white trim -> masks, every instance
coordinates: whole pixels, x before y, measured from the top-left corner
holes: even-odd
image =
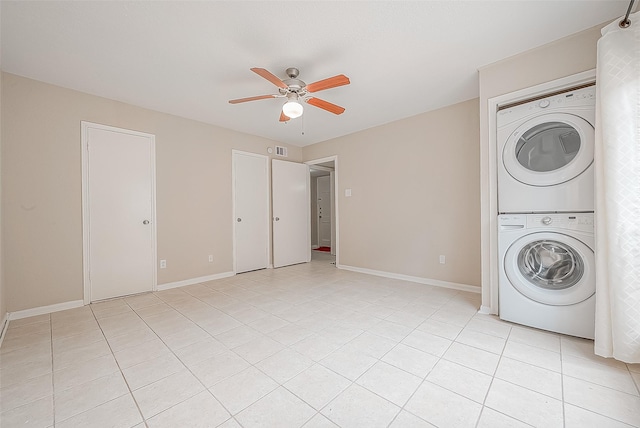
[[[329,167],[326,167],[318,165],[314,165],[311,169],[321,171],[331,172],[335,170],[334,169]]]
[[[82,193],[82,226],[83,248],[83,304],[91,304],[91,290],[89,272],[90,262],[89,257],[90,253],[89,224],[89,181],[88,132],[90,128],[98,129],[150,138],[151,142],[150,152],[151,162],[151,180],[152,192],[151,199],[152,211],[151,215],[152,233],[152,254],[153,262],[155,267],[152,271],[152,291],[157,290],[157,235],[156,212],[156,167],[155,144],[155,135],[132,130],[114,127],[85,121],[81,121],[81,133]]]
[[[265,220],[267,226],[266,230],[267,236],[267,268],[273,267],[271,250],[272,246],[271,229],[272,224],[271,219],[271,170],[270,172],[271,164],[269,156],[232,149],[232,234],[233,237],[232,242],[233,274],[237,273],[236,246],[236,191],[235,180],[236,176],[235,159],[235,154],[257,157],[265,159],[266,166],[265,181],[267,216]]]
[[[479,310],[478,309],[478,314],[489,315],[491,314],[491,307],[486,306],[482,305],[481,306]]]
[[[224,272],[222,273],[216,274],[184,280],[169,283],[161,284],[157,286],[157,291],[162,291],[175,288],[191,285],[193,285],[205,282],[231,277],[236,274],[233,272]]]
[[[339,198],[339,174],[338,155],[334,155],[323,158],[306,161],[304,163],[310,166],[313,165],[333,161],[334,163],[334,199],[333,203],[335,212],[335,228],[336,234],[335,251],[336,261],[335,263],[336,267],[340,267],[339,260],[340,260],[339,255],[340,250],[339,239]],[[334,250],[332,247],[332,251]]]
[[[75,301],[70,301],[51,305],[33,308],[10,313],[9,316],[9,320],[15,320],[56,312],[77,308],[84,306],[83,300],[73,300]]]
[[[499,272],[497,242],[497,217],[498,213],[497,202],[497,113],[499,106],[517,102],[580,85],[594,82],[596,77],[595,69],[593,69],[538,85],[487,99],[487,129],[488,135],[486,139],[481,138],[481,177],[489,177],[488,186],[481,185],[481,204],[484,208],[481,212],[481,240],[483,249],[488,241],[489,252],[481,251],[482,281],[482,307],[491,314],[498,314],[498,278]],[[488,228],[483,226],[488,224]]]
[[[481,293],[481,287],[433,279],[418,277],[395,273],[380,271],[357,267],[344,265],[340,265],[339,268],[350,271],[373,275],[387,278],[403,280],[418,283],[463,291],[477,293]]]
[[[8,330],[10,313],[6,312],[4,318],[2,321],[2,325],[0,328],[0,348],[1,346],[7,331]]]

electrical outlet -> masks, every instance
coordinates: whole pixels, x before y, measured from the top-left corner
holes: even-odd
[[[214,255],[209,255],[208,258],[208,260],[210,263],[214,261],[213,256]]]
[[[160,260],[160,267],[161,269],[165,269],[167,266],[166,260]]]
[[[439,258],[439,263],[441,264],[445,264],[445,255],[440,255]]]

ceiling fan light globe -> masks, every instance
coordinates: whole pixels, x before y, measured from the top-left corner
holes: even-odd
[[[303,106],[299,102],[295,101],[287,101],[283,106],[282,110],[284,114],[288,117],[292,119],[299,117],[303,114]]]

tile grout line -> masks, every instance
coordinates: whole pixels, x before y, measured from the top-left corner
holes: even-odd
[[[494,381],[496,378],[495,376],[502,360],[508,341],[511,335],[512,329],[514,327],[510,327],[507,336],[504,340],[505,342],[501,352],[499,356],[497,364],[492,376],[483,401],[482,404],[482,408],[479,416],[475,426],[478,427],[481,418],[486,408],[490,408],[490,409],[500,413],[505,414],[498,411],[486,405],[486,401],[493,385]],[[525,422],[515,418],[513,418],[519,421],[525,423]],[[504,415],[510,417],[512,416],[506,415]]]
[[[291,393],[298,398],[312,409],[316,410],[315,414],[308,420],[304,422],[306,423],[310,421],[310,420],[318,414],[322,414],[319,412],[322,410],[317,410],[312,406],[300,397],[298,396],[293,392],[284,386],[284,383],[279,383],[279,381],[275,379],[274,379],[266,373],[265,373],[258,367],[256,367],[256,364],[253,364],[248,361],[246,362],[248,363],[257,370],[264,374],[271,379],[275,381],[278,385],[278,387],[281,387]],[[362,332],[355,337],[349,341],[343,344],[338,348],[330,353],[329,355],[343,348],[347,344],[351,341],[364,334],[365,330],[362,331]],[[175,310],[188,319],[190,319],[178,309],[173,306],[169,303],[165,301],[165,302]],[[191,297],[203,302],[204,303],[208,305],[214,307],[208,303],[203,301],[196,296],[194,296],[185,291],[185,293],[189,294]],[[276,390],[274,389],[258,399],[251,404],[253,404],[258,401],[262,399],[274,391]],[[285,349],[289,349],[293,351],[294,352],[298,352],[291,348],[292,343],[291,345],[285,345]],[[241,356],[237,354],[232,349],[226,348],[230,351],[237,355],[244,360],[245,359]],[[302,304],[307,303],[316,300],[318,300],[318,298],[315,298],[308,301],[300,303]],[[229,316],[233,317],[234,316],[230,314],[226,312],[225,312],[221,309],[213,307],[216,309],[220,310]],[[323,366],[324,367],[329,370],[333,372],[342,377],[345,377],[340,374],[336,372],[335,372],[329,368]],[[248,327],[251,328],[248,324],[245,323],[240,320],[236,320]],[[313,333],[316,334],[317,334],[321,332],[322,331],[326,330],[326,328],[324,329],[322,329],[316,332]],[[314,364],[319,364],[322,366],[322,363],[321,365],[319,361],[311,360],[314,361]],[[345,390],[354,384],[355,384],[355,381],[352,381],[351,385],[349,387],[345,388]],[[220,293],[222,293],[233,298],[233,296],[230,296],[230,295],[223,292]],[[290,324],[295,324],[295,322],[291,322],[286,320],[285,321],[292,323]],[[245,410],[246,408],[245,408],[238,412],[238,415],[240,412]],[[258,333],[265,335],[263,333],[258,331]],[[314,314],[318,312],[320,311],[315,311]],[[212,338],[216,339],[215,338],[212,334]],[[252,305],[254,308],[256,308],[256,306]],[[271,314],[272,315],[273,315],[277,317],[277,315]],[[300,306],[298,305],[292,305],[295,306]],[[299,373],[295,375],[298,376],[296,375],[301,374]],[[345,379],[349,380],[350,379],[345,378]],[[294,344],[299,342],[300,341],[294,343]],[[235,421],[235,417],[232,415],[234,418]],[[333,305],[331,306],[335,306],[337,305]],[[324,357],[328,357],[328,355]],[[326,405],[322,407],[326,407]],[[224,408],[228,411],[228,409]],[[379,358],[378,361],[380,361]],[[232,413],[230,412],[229,412],[230,414]],[[257,293],[260,294],[262,293]],[[275,299],[278,300],[280,299]],[[284,302],[287,303],[289,302]],[[243,345],[238,345],[241,346]],[[231,377],[234,375],[230,376]],[[230,377],[226,378],[227,379]],[[380,398],[382,398],[384,399],[383,397]],[[385,399],[386,402],[387,400]],[[328,402],[327,405],[329,404]],[[248,408],[249,406],[246,407]]]
[[[344,307],[341,303],[332,303],[336,299],[331,300],[327,300],[328,297],[332,295],[340,292],[340,290],[336,290],[332,289],[330,293],[322,295],[323,296],[314,297],[310,300],[299,303],[294,304],[287,301],[276,299],[276,300],[284,302],[291,305],[293,307],[303,305],[310,302],[316,301],[326,303],[332,306],[345,309],[355,314],[355,313],[366,314],[366,312],[360,312],[359,309],[352,309],[355,305],[349,305],[345,303]],[[504,358],[508,358],[504,354],[505,349],[508,344],[511,337],[512,331],[510,327],[509,333],[502,348],[502,350],[499,356],[498,362],[491,378],[491,383],[490,383],[484,398],[482,406],[483,407],[476,423],[476,427],[479,424],[482,413],[484,410],[487,397],[493,383],[496,378],[496,374],[499,367]],[[437,356],[437,360],[433,367],[430,369],[422,379],[421,384],[427,383],[427,378],[432,371],[434,366],[443,360],[447,361],[444,357],[447,351],[460,336],[469,326],[475,317],[471,317],[456,335],[451,341],[447,348],[441,356]],[[567,425],[565,419],[566,415],[565,406],[570,403],[565,403],[565,396],[564,383],[565,379],[573,378],[575,377],[571,376],[565,375],[564,370],[564,363],[562,360],[563,351],[565,351],[561,340],[560,352],[561,364],[560,371],[562,391],[563,415],[563,426]],[[375,336],[380,338],[387,339],[386,337],[371,332],[366,328],[355,327],[351,326],[352,327],[363,331],[345,343],[341,345],[326,356],[322,358],[326,358],[333,353],[341,349],[343,349],[355,340],[360,337],[365,333],[368,333]],[[388,353],[397,348],[400,343],[409,335],[418,330],[420,326],[425,321],[423,321],[415,327],[406,335],[399,341],[395,342],[395,338],[393,341],[395,344],[392,348],[384,353],[379,357],[376,356],[374,365],[383,362],[386,364],[390,364],[383,361],[382,360]],[[391,402],[387,399],[364,387],[363,388],[368,391],[386,401],[400,408],[400,410],[394,417],[389,424],[393,424],[403,410],[406,411],[405,407],[408,402],[414,397],[415,393],[419,387],[418,386],[412,395],[406,400],[405,405],[401,406],[397,406],[396,404]],[[55,383],[53,380],[53,372],[55,372],[53,362],[53,320],[49,316],[49,323],[51,328],[50,335],[51,342],[50,347],[51,356],[52,372],[52,382],[54,382],[52,387],[55,388]],[[616,387],[610,387],[593,382],[592,381],[579,378],[574,378],[579,380],[599,387],[608,389],[617,392],[619,392],[636,397],[636,395],[625,392],[615,388]],[[177,309],[171,304],[161,299],[164,304],[170,307],[178,313],[179,313],[191,322],[196,325],[202,329],[198,323],[190,319],[185,313],[189,313],[187,308],[184,313]],[[103,339],[107,341],[112,356],[116,356],[115,355],[104,332],[104,331],[100,325],[100,321],[97,320],[96,314],[93,310],[93,308],[91,308],[94,320],[98,321],[98,326],[100,327]],[[163,339],[159,337],[158,333],[154,329],[149,326],[143,318],[142,320],[145,324],[164,345],[177,357],[172,348],[167,346]],[[392,316],[396,313],[404,311],[405,305],[402,309],[392,308],[388,308],[393,310],[393,313],[389,314],[384,318],[382,320],[395,323],[395,321],[388,321],[388,318]],[[357,383],[357,381],[367,374],[373,366],[372,366],[367,369],[353,381],[349,384],[348,388]],[[509,381],[503,381],[505,382],[542,395],[547,396],[547,394],[542,393],[532,389],[520,386]],[[449,303],[449,302],[456,301],[455,296],[451,296],[446,302],[441,304],[441,305],[436,312],[442,309],[442,307]],[[318,361],[313,360],[313,365],[317,364],[338,375],[344,377],[338,373],[329,368],[324,366]],[[234,350],[229,348],[225,344],[224,347],[225,349],[232,352],[240,358],[246,361],[243,357],[238,354],[236,354]],[[587,409],[586,409],[585,410],[593,413],[612,420],[618,420]],[[204,303],[220,311],[233,318],[234,316],[213,306],[206,302]],[[640,387],[637,381],[632,377],[632,381],[637,391]],[[245,289],[248,291],[255,292],[260,295],[269,298],[269,294],[263,294],[252,289],[253,290]],[[345,321],[343,316],[338,318],[331,320],[333,321],[340,321],[336,323],[341,325],[341,321]],[[364,300],[363,302],[368,303],[368,307],[375,305],[375,301]],[[329,327],[325,327],[318,331],[314,331],[314,334],[319,334],[325,331]],[[434,336],[442,337],[448,340],[448,337],[441,336],[424,330],[419,330],[430,334],[434,334]],[[292,347],[293,343],[288,345],[284,345],[284,349],[290,349],[296,352]],[[487,352],[486,349],[480,348],[473,345],[464,345]],[[291,287],[283,288],[281,292],[292,292]],[[125,300],[124,303],[128,305],[129,308],[133,310],[140,319],[141,317]],[[221,291],[215,291],[225,295],[238,300],[233,296]],[[287,381],[283,383],[276,381],[279,387],[287,388],[284,385]],[[184,292],[185,294],[194,299],[199,300],[199,298],[188,293]],[[390,294],[386,294],[378,299],[377,300],[387,297],[391,296],[395,293],[391,292]],[[242,321],[238,320],[241,324],[250,328],[254,328]],[[133,395],[130,387],[125,377],[125,381],[129,390],[130,394]],[[540,368],[548,370],[546,367],[531,364],[534,367]],[[208,336],[206,337],[211,337],[215,339],[215,336],[205,330]],[[257,332],[262,336],[269,337],[267,334],[260,331]],[[356,300],[359,298],[355,295],[348,298],[352,300]],[[257,306],[250,304],[250,306],[259,310],[264,310]],[[54,419],[55,417],[55,389],[53,390],[54,394]],[[413,349],[417,349],[422,352],[426,352],[419,349],[409,345],[403,344],[406,346],[408,346]],[[329,403],[339,396],[343,392],[340,392],[337,396],[332,398]],[[276,315],[271,313],[270,311],[266,310],[266,312],[278,318],[280,318]],[[138,406],[138,410],[142,417],[146,426],[146,421],[142,415]],[[124,375],[122,369],[118,363],[119,369],[124,378]],[[481,373],[484,373],[474,369],[466,366],[462,366]],[[317,311],[310,313],[314,314],[322,312],[322,309]],[[286,321],[292,325],[296,325],[298,322],[292,322]],[[261,370],[254,364],[248,363],[254,367],[258,370]],[[305,278],[305,290],[307,290],[306,284],[309,280]],[[530,364],[516,359],[515,361],[521,362],[523,364]],[[627,372],[630,373],[629,365],[626,365]],[[316,417],[314,416],[321,412],[316,410],[315,414],[311,418]],[[433,314],[431,314],[426,320],[432,319]],[[233,416],[226,421],[230,421],[232,418],[235,422],[235,417]],[[541,348],[537,346],[535,347],[542,350],[548,350],[545,348]],[[477,333],[489,334],[478,330]],[[391,365],[401,371],[406,372],[402,369],[396,367]],[[357,282],[354,282],[355,285],[363,285]],[[304,275],[299,275],[299,277],[304,279]],[[456,394],[455,391],[452,391],[447,388],[444,388]],[[251,278],[250,280],[254,282],[259,283],[259,281],[253,281]],[[290,392],[297,397],[296,393]],[[134,397],[134,402],[138,405],[137,400],[136,402]],[[308,403],[301,399],[302,402]],[[264,397],[263,397],[255,401],[258,401]],[[580,405],[576,407],[582,408]],[[521,343],[526,344],[525,341]],[[473,329],[469,330],[477,331]],[[300,373],[304,373],[304,369],[303,371]],[[326,405],[322,408],[324,408],[328,405]],[[496,412],[502,414],[502,412]],[[177,359],[182,362],[179,358]],[[424,419],[417,417],[422,420]],[[282,345],[284,344],[278,342]],[[575,357],[580,357],[579,355]],[[267,376],[271,378],[268,374]],[[205,387],[206,391],[208,389]],[[515,418],[516,420],[520,419]],[[298,343],[299,341],[294,343]],[[54,421],[55,424],[55,418]]]
[[[367,330],[366,328],[363,328],[361,333],[356,336],[357,337],[352,338],[347,342],[341,345],[340,347],[333,351],[332,352],[332,353],[337,351],[337,350],[342,349],[345,347],[354,340],[361,336],[366,332],[376,336],[384,338],[383,336],[380,336]],[[498,365],[496,366],[496,370],[494,370],[494,372],[492,376],[491,385],[490,383],[489,390],[495,378],[495,374],[498,366],[503,357],[505,347],[507,346],[509,335],[506,340],[505,338],[505,343],[502,348],[502,350],[500,354],[500,357],[498,361]],[[401,342],[400,340],[400,342],[396,342],[396,343],[390,350],[383,354],[379,357],[375,357],[376,361],[376,363],[374,363],[374,365],[380,362],[384,362],[382,360],[382,358],[398,346]],[[169,306],[174,310],[184,316],[192,322],[197,325],[201,328],[199,324],[191,319],[179,310],[177,309],[169,303],[164,301],[162,302],[166,304]],[[355,379],[357,380],[351,381],[349,387],[353,385],[354,384],[372,368],[370,367],[362,374]],[[473,317],[470,319],[469,319],[465,325],[456,336],[456,338],[460,336],[460,335],[464,330],[464,329],[468,327]],[[418,328],[422,323],[411,330],[408,334],[404,336],[403,340],[410,334],[417,330]],[[322,297],[318,297],[312,299],[309,301],[313,301],[315,300],[325,302],[327,302],[322,298],[327,296],[322,296]],[[348,306],[343,306],[339,304],[329,303],[334,306],[343,307],[348,309],[351,310],[350,308],[352,307]],[[404,406],[402,406],[400,412],[399,411],[391,422],[392,423],[397,418],[400,413],[404,408]],[[439,356],[437,361],[436,364],[445,358],[443,353],[442,356]],[[423,384],[426,380],[427,375],[428,376],[431,371],[431,370],[423,377],[422,382]],[[447,349],[449,349],[452,345],[453,341],[454,343],[456,339],[454,338],[449,345]],[[195,296],[188,294],[190,293],[185,293],[187,294],[192,298],[200,300]],[[247,326],[251,328],[248,324],[239,320],[237,320],[241,322],[241,324]],[[488,390],[486,395],[485,393],[485,398],[483,402],[483,409],[484,407],[484,402],[486,402],[487,394],[488,396]],[[293,345],[285,345],[285,349],[291,349],[291,346]],[[277,381],[278,385],[283,387],[286,389],[284,386],[284,383],[281,383]],[[234,353],[235,355],[235,351],[232,349],[227,348],[225,344],[225,348]],[[315,333],[319,333],[326,330],[326,328],[324,328],[317,332],[313,332]],[[259,333],[267,337],[268,337],[267,334],[266,334],[259,331],[257,332]],[[320,364],[323,368],[324,366],[317,361],[314,361],[314,364]],[[223,311],[220,311],[230,316],[233,318],[233,315],[227,313]],[[352,311],[355,313],[362,313],[355,309]],[[391,314],[386,317],[382,320],[388,320],[386,319],[393,315]],[[485,350],[481,348],[476,348],[475,346],[471,345],[467,345],[475,348],[478,349]],[[561,376],[563,376],[563,381],[564,379],[564,375],[561,367]],[[451,297],[447,302],[454,300],[454,297]],[[157,337],[157,333],[151,327],[151,329]],[[255,306],[256,305],[250,305],[253,307],[261,310],[260,308]],[[269,296],[265,294],[257,293],[267,297]],[[226,294],[224,295],[231,296],[227,294],[223,292],[219,292],[222,294]],[[382,397],[380,397],[386,401],[390,401],[383,397]],[[291,322],[287,321],[288,322],[291,324],[296,324],[295,322]],[[375,393],[367,389],[367,391],[371,392],[376,395],[378,395]],[[255,367],[255,364],[248,363],[250,364],[250,365]],[[397,312],[401,310],[394,309],[395,312]],[[442,303],[444,304],[439,308],[443,308],[441,307],[447,304],[446,303]],[[212,337],[214,337],[209,333],[207,332],[208,335]],[[298,306],[301,304],[295,304],[295,305],[292,306]],[[375,304],[374,303],[367,301],[368,303],[373,304]],[[564,394],[563,396],[563,406],[564,404]],[[411,400],[411,396],[407,401],[407,402]],[[270,315],[273,315],[279,318],[277,315],[273,314]],[[316,416],[319,412],[320,411],[316,411]],[[204,303],[210,305],[208,306],[213,306],[205,302]],[[137,314],[139,318],[140,316],[136,311],[136,313]],[[307,303],[309,302],[303,302],[302,304]],[[150,325],[146,324],[146,320],[145,323],[148,327]],[[241,356],[238,356],[243,359],[245,359]],[[256,368],[257,370],[261,370],[257,367]],[[328,368],[327,369],[332,371],[333,372],[334,371]],[[433,334],[433,333],[426,332],[426,333]],[[161,338],[160,340],[164,343],[164,342]],[[169,350],[173,351],[170,347]],[[343,376],[338,373],[342,378]],[[313,313],[316,313],[320,311],[317,311]],[[387,321],[390,322],[395,322],[393,321]],[[511,332],[511,330],[509,333],[510,336]],[[428,319],[432,318],[431,317],[427,318]],[[436,334],[435,336],[440,336]],[[325,359],[328,355],[324,357]],[[532,390],[532,391],[537,392],[537,391]],[[306,403],[303,399],[302,401]],[[217,308],[213,307],[216,309],[219,309]],[[480,331],[480,333],[484,333],[482,332]],[[410,345],[406,345],[404,346],[408,346]],[[415,348],[413,349],[417,349],[419,348]],[[112,349],[112,353],[113,355],[113,351]],[[401,369],[397,368],[400,370],[403,370]],[[528,389],[530,388],[526,388],[524,389]],[[335,397],[331,399],[335,399]],[[259,400],[262,399],[261,397]],[[394,404],[395,406],[395,403],[391,403]],[[476,423],[479,423],[479,419],[478,422]],[[230,297],[234,298],[233,297],[233,296]],[[267,312],[271,313],[268,311],[267,311]],[[330,356],[331,354],[331,353],[329,354]],[[311,406],[312,408],[314,407],[312,406]],[[94,316],[95,318],[95,313]],[[104,336],[104,331],[103,334]],[[628,370],[628,365],[627,368]],[[474,370],[476,369],[471,369]],[[414,393],[415,395],[415,390]],[[413,393],[412,396],[413,398]],[[542,394],[545,395],[547,394]]]
[[[560,355],[560,366],[561,386],[562,408],[562,414],[563,428],[566,428],[566,408],[565,391],[565,387],[564,360],[562,351],[563,351],[562,341],[563,340],[559,339]]]
[[[226,423],[229,419],[235,419],[234,415],[228,410],[224,404],[217,399],[200,379],[187,365],[162,338],[147,322],[144,318],[139,315],[135,309],[130,306],[123,298],[125,304],[127,304],[136,315],[153,333],[163,344],[167,349],[183,366],[202,386],[205,390],[186,398],[186,399],[174,404],[168,408],[150,417],[152,418],[176,406],[185,402],[204,391],[208,392],[229,414],[231,416],[221,423],[222,424]],[[205,330],[198,324],[187,317],[178,309],[171,305],[170,303],[158,298],[178,313],[196,325],[213,339],[215,339],[210,333]],[[148,385],[158,382],[171,376],[176,373],[173,373],[155,381]],[[140,410],[140,412],[146,427],[148,427],[147,420]],[[228,351],[232,351],[226,347],[227,346],[220,342]],[[126,376],[122,375],[126,383]],[[131,395],[135,398],[130,388]],[[151,292],[154,294],[157,292]]]
[[[53,422],[52,426],[55,427],[56,423],[56,401],[55,378],[54,379],[55,372],[54,358],[53,327],[53,321],[50,313],[49,317],[51,348],[51,372],[52,408],[52,422]]]
[[[356,378],[345,390],[354,385],[356,385],[365,389],[369,392],[377,396],[386,401],[399,408],[399,410],[395,416],[392,419],[387,426],[389,426],[395,421],[402,411],[406,411],[412,415],[414,414],[405,409],[406,404],[411,400],[417,391],[423,383],[427,381],[426,379],[432,369],[429,370],[422,379],[420,385],[413,392],[405,402],[404,405],[400,406],[392,402],[386,398],[381,396],[375,392],[370,390],[365,387],[361,385],[357,384],[357,381],[367,373],[375,364],[370,367],[363,373]],[[446,351],[446,349],[441,356],[438,356],[414,347],[401,342],[413,333],[418,330],[418,327],[423,324],[427,320],[432,318],[430,317],[444,307],[448,303],[453,300],[454,297],[460,293],[456,293],[449,298],[446,302],[441,304],[439,308],[436,311],[415,327],[401,339],[388,351],[384,353],[381,357],[377,358],[377,362],[381,362],[386,364],[390,364],[382,360],[385,356],[399,345],[402,344],[406,346],[428,354],[438,358],[438,361],[434,364],[434,368],[442,358]],[[390,321],[386,319],[393,315],[393,313],[387,316],[382,320],[396,324],[401,325],[408,327],[408,326]],[[415,376],[415,374],[406,371],[391,364],[390,365],[404,372]],[[447,350],[449,349],[455,340],[448,339],[443,337],[443,338],[452,341],[447,348]],[[334,371],[330,368],[323,366],[324,367],[343,377],[341,374]],[[394,310],[394,313],[398,311],[394,308],[388,308]],[[463,326],[461,330],[456,336],[457,337],[464,328]],[[385,338],[374,333],[369,333],[374,335]],[[438,337],[442,337],[436,335],[432,333],[427,333]],[[329,404],[331,403],[327,403],[327,405],[323,406],[323,410]],[[416,415],[415,416],[422,420],[424,420]],[[403,306],[404,309],[408,304]],[[466,326],[470,320],[464,325]]]
[[[116,364],[128,390],[131,397],[143,421],[145,427],[148,428],[148,424],[147,424],[143,414],[130,386],[115,355],[107,337],[106,336],[102,327],[94,311],[94,308],[89,304],[90,309],[94,319],[100,330],[107,345]],[[128,305],[124,300],[123,298],[123,302]],[[118,398],[117,396],[114,400]],[[101,405],[105,403],[99,404]]]

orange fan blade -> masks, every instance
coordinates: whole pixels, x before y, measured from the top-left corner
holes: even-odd
[[[306,88],[308,92],[315,92],[332,88],[345,85],[350,84],[349,78],[342,74],[336,76],[315,82],[307,85]]]
[[[273,74],[267,70],[262,68],[251,68],[251,70],[260,76],[269,81],[275,85],[283,89],[285,89],[288,87],[283,81]]]
[[[326,101],[316,98],[312,98],[307,99],[307,103],[333,113],[337,115],[342,114],[345,110],[344,108]]]
[[[242,103],[245,102],[258,100],[277,97],[274,95],[260,95],[262,96],[257,96],[245,98],[230,100],[229,99],[229,103],[234,104]]]
[[[285,122],[290,120],[291,119],[287,116],[281,111],[280,116],[280,117],[279,121],[281,122]]]

